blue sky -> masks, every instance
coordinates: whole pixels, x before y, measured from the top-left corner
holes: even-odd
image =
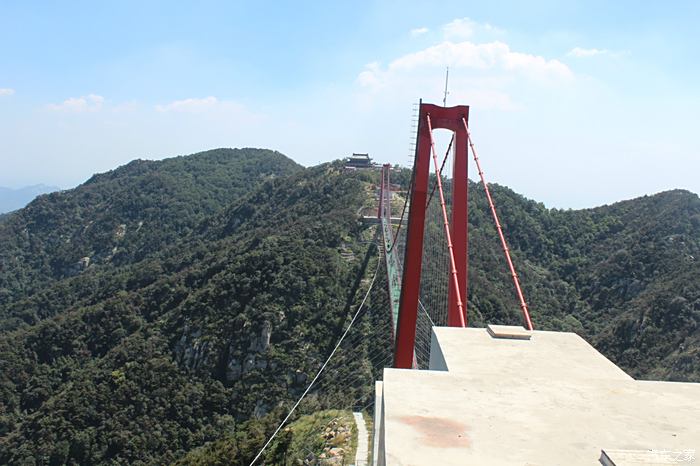
[[[378,160],[408,165],[412,106],[419,99],[441,102],[445,66],[450,66],[450,104],[471,104],[471,127],[487,176],[551,207],[587,207],[677,187],[700,193],[700,145],[698,135],[700,92],[697,20],[700,16],[698,2],[531,1],[527,2],[439,2],[439,8],[428,8],[426,2],[197,2],[186,5],[173,2],[90,2],[3,2],[0,27],[0,185],[13,187],[41,183],[72,187],[94,174],[138,158],[161,158],[218,147],[267,147],[279,150],[306,166],[368,150]]]

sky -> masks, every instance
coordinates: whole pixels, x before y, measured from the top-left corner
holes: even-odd
[[[55,2],[5,1],[0,8],[0,186],[17,187],[41,183],[69,188],[136,158],[158,159],[220,147],[263,147],[277,150],[306,166],[344,157],[353,152],[369,152],[376,161],[411,165],[413,107],[418,100],[441,104],[447,65],[451,69],[447,105],[470,105],[470,128],[487,178],[556,209],[591,207],[674,188],[700,192],[700,32],[700,2],[578,1],[481,2],[444,0],[434,3],[414,1],[173,2],[141,0],[114,2]]]

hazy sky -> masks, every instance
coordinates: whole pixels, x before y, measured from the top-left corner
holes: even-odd
[[[473,2],[467,1],[413,2],[409,1],[223,2],[122,1],[109,8],[94,0],[87,2],[2,2],[0,18],[0,185],[13,187],[41,183],[72,187],[89,177],[137,158],[161,158],[218,147],[264,147],[277,149],[306,166],[342,157],[351,152],[370,152],[377,160],[408,165],[412,106],[419,98],[438,104],[442,100],[445,66],[450,65],[450,104],[471,104],[471,128],[488,178],[553,207],[592,206],[677,187],[700,193],[700,32],[700,2],[581,1]]]

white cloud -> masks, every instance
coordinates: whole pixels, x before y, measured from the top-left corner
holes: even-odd
[[[156,105],[156,110],[160,112],[198,113],[204,113],[214,111],[224,111],[245,113],[245,108],[240,104],[233,101],[221,100],[213,96],[209,96],[202,98],[189,98],[178,100],[162,105]]]
[[[59,104],[49,104],[48,108],[55,111],[59,111],[74,112],[78,113],[83,112],[93,112],[101,109],[105,100],[103,96],[92,94],[87,95],[87,96],[73,97],[67,99]]]
[[[609,52],[605,49],[589,48],[588,49],[579,47],[575,47],[568,52],[566,56],[583,57],[589,57],[599,55],[607,54]]]
[[[382,86],[382,82],[381,76],[383,73],[380,66],[378,62],[373,62],[366,65],[364,70],[357,76],[357,81],[361,86],[369,88],[376,88]]]
[[[164,105],[157,105],[156,109],[161,112],[199,112],[210,109],[216,106],[219,102],[217,98],[212,96],[210,96],[203,98],[189,98],[181,100],[177,100]]]
[[[467,17],[463,18],[457,18],[443,26],[443,35],[446,40],[457,40],[455,41],[470,39],[476,35],[484,35],[486,34],[492,36],[495,34],[500,35],[505,33],[505,31],[499,28],[493,26],[489,23],[479,23]]]
[[[443,32],[446,39],[467,39],[473,36],[478,25],[475,21],[465,17],[466,18],[457,18],[443,26]]]
[[[10,88],[0,88],[0,96],[9,96],[14,94],[15,92],[15,90]]]
[[[174,119],[185,121],[185,120],[202,122],[207,121],[212,122],[223,121],[227,124],[240,124],[253,125],[262,124],[269,117],[264,112],[250,109],[238,102],[231,100],[222,100],[214,96],[208,96],[201,98],[194,97],[177,100],[163,104],[156,105],[152,108],[167,121]]]
[[[414,37],[422,35],[427,33],[427,32],[431,30],[425,27],[421,27],[423,28],[419,28],[411,29],[411,35]]]
[[[367,65],[358,77],[357,81],[362,87],[377,88],[383,87],[384,81],[394,75],[402,73],[410,73],[423,68],[437,67],[442,68],[449,66],[453,69],[461,68],[504,73],[517,73],[536,80],[567,79],[573,76],[572,71],[563,63],[555,59],[547,59],[538,55],[512,51],[508,45],[500,41],[478,44],[469,41],[459,42],[444,41],[438,44],[419,51],[402,56],[392,61],[384,71],[376,62]]]
[[[615,52],[607,49],[587,48],[575,47],[565,54],[572,57],[583,58],[604,55],[615,57],[620,57],[618,56],[624,55],[624,52]]]
[[[467,17],[455,19],[443,26],[444,40],[440,43],[422,50],[399,57],[389,64],[388,70],[411,70],[419,67],[430,66],[465,68],[522,73],[533,78],[570,78],[573,74],[565,64],[555,59],[547,59],[538,55],[513,51],[508,44],[501,40],[477,41],[472,36],[503,34],[503,30],[486,23],[479,23]]]
[[[429,30],[427,27],[421,27],[419,28],[415,28],[410,31],[410,33],[412,36],[416,36],[424,34],[430,31]]]
[[[385,63],[371,62],[360,71],[356,78],[357,92],[354,97],[358,107],[366,111],[380,107],[387,107],[396,103],[413,101],[419,96],[434,101],[441,101],[444,93],[445,68],[450,67],[448,102],[468,103],[483,109],[502,111],[523,110],[530,96],[538,93],[548,93],[553,89],[563,89],[573,83],[574,73],[566,64],[558,60],[527,52],[513,50],[509,44],[502,40],[477,40],[476,37],[498,34],[504,32],[489,24],[476,23],[468,18],[459,18],[442,27],[445,38],[430,46],[397,57]],[[471,36],[476,38],[464,39]]]
[[[514,102],[510,95],[506,91],[485,88],[470,90],[465,92],[460,90],[450,91],[448,98],[449,102],[458,103],[467,103],[475,108],[493,110],[509,111],[520,110],[522,106]]]

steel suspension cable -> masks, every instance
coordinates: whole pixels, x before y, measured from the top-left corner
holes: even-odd
[[[354,357],[344,354],[350,352],[366,361],[370,368],[370,372],[374,372],[378,367],[385,367],[385,363],[393,358],[391,349],[380,345],[372,349],[366,343],[368,339],[366,335],[362,334],[361,325],[361,319],[371,318],[373,311],[389,307],[389,302],[377,302],[371,298],[370,302],[358,316],[354,326],[344,339],[333,360],[328,365],[320,378],[316,381],[310,394],[317,393],[324,393],[330,388],[332,392],[334,387],[356,387],[359,381],[364,385],[371,384],[373,380],[371,376],[367,379],[367,374],[362,372],[345,372],[346,364],[342,357]],[[381,319],[380,323],[372,322],[373,333],[380,335],[391,332],[392,325],[389,319]]]
[[[450,152],[454,139],[454,133],[453,133],[444,157],[440,168],[439,172],[441,175],[443,171]],[[430,203],[433,197],[437,184],[434,184],[426,204],[426,209],[427,211],[427,207]]]
[[[342,368],[336,368],[326,372],[326,377],[332,376],[332,378],[325,379],[315,385],[317,392],[321,392],[329,388],[329,386],[338,387],[347,387],[351,381],[354,382],[365,378],[363,374],[348,373],[344,375],[340,372]],[[384,355],[382,350],[376,350],[364,357],[370,366],[377,366],[380,361],[383,367],[383,363],[393,358],[393,354]]]
[[[292,415],[298,406],[311,389],[333,357],[352,327],[358,316],[363,309],[372,289],[376,279],[379,267],[376,267],[372,280],[364,297],[348,326],[336,344],[331,353],[318,371],[316,375],[286,416],[261,449],[252,461],[249,466],[253,466]]]
[[[426,115],[429,132],[434,165],[436,171],[437,181],[440,198],[447,242],[450,259],[451,270],[459,314],[461,327],[465,327],[465,320],[463,305],[460,292],[452,241],[449,229],[449,224],[441,178],[439,171],[437,156],[433,135],[430,114]]]
[[[508,246],[491,196],[490,191],[483,172],[481,168],[479,159],[474,145],[471,136],[466,120],[462,117],[462,121],[466,131],[467,136],[482,184],[484,188],[489,205],[497,230],[501,243],[513,280],[520,305],[526,324],[527,330],[533,330],[533,326],[531,320],[528,308],[520,285],[518,276],[511,258]]]
[[[440,260],[443,256],[443,250],[439,249],[441,236],[438,235],[442,230],[441,228],[436,230],[430,227],[432,221],[433,213],[438,203],[432,205],[428,204],[426,207],[426,211],[424,231],[422,270],[419,297],[419,302],[422,300],[425,306],[432,312],[436,312],[439,308],[439,299],[441,295],[438,289],[439,278],[435,272],[442,270],[440,266]]]
[[[389,250],[391,253],[396,243],[403,224],[403,221],[406,210],[407,205],[410,198],[413,183],[413,179],[412,177],[409,183],[408,190],[406,195],[399,222],[398,226],[393,238],[392,244]],[[391,219],[388,220],[391,222]]]
[[[433,320],[428,312],[425,308],[421,300],[419,299],[418,303],[420,308],[424,313],[430,321],[430,322],[432,326],[436,326],[435,322]]]
[[[446,320],[448,297],[448,290],[450,279],[450,272],[449,253],[444,228],[432,228],[428,226],[434,222],[440,222],[441,216],[441,207],[437,201],[435,204],[429,202],[426,208],[426,221],[424,242],[423,265],[424,274],[422,274],[420,294],[424,307],[438,325],[444,325]],[[437,183],[433,184],[437,189]]]

